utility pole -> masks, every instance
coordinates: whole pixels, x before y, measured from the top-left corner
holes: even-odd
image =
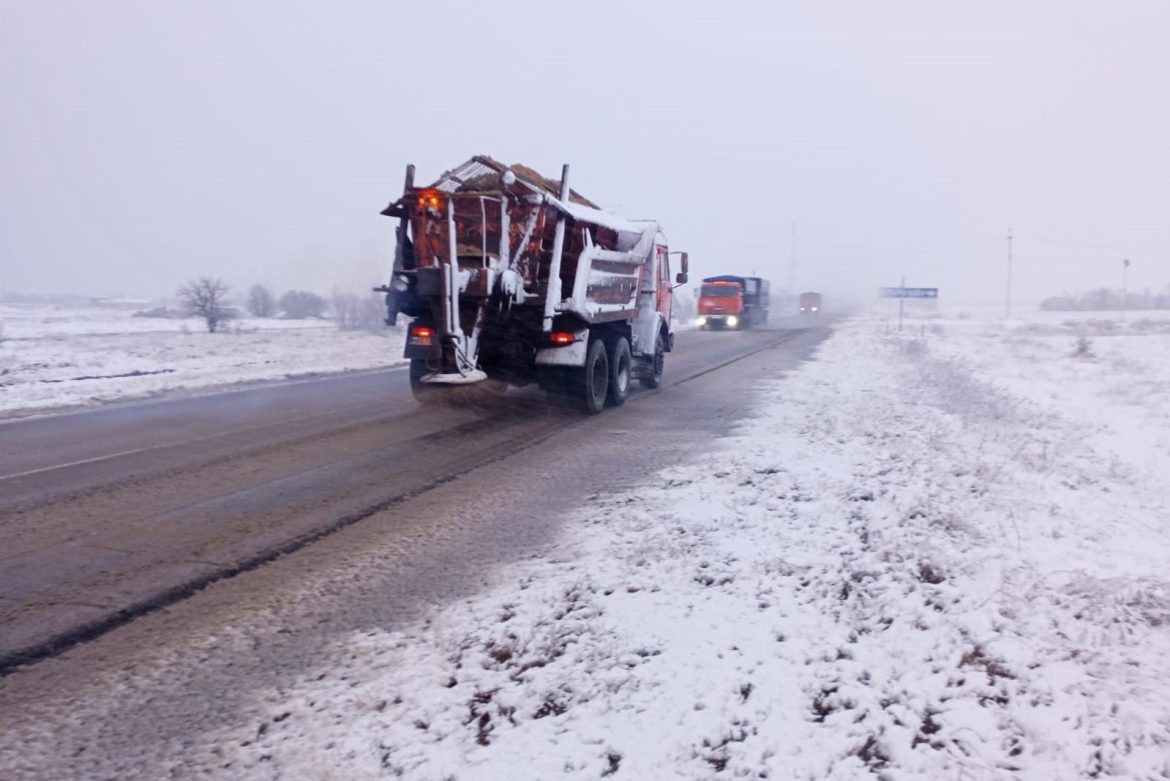
[[[1129,259],[1123,259],[1122,263],[1123,267],[1123,281],[1122,292],[1121,309],[1127,309],[1127,281],[1128,269],[1131,264]]]
[[[1010,319],[1011,315],[1011,295],[1013,264],[1012,244],[1013,240],[1012,231],[1009,227],[1007,238],[1007,259],[1008,263],[1007,272],[1007,281],[1005,311],[1005,319]]]
[[[795,295],[796,289],[795,281],[796,265],[796,224],[794,221],[791,226],[790,257],[790,292]]]
[[[898,331],[901,332],[903,327],[905,292],[905,277],[902,277],[900,285],[899,308]]]

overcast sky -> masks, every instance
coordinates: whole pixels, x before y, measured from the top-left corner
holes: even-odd
[[[1006,278],[1007,230],[1015,230],[1016,289],[1021,300],[1121,283],[1121,259],[1131,258],[1130,289],[1170,285],[1170,3],[1160,0],[789,2],[487,2],[72,2],[0,0],[0,290],[135,296],[168,295],[189,275],[219,274],[239,289],[260,281],[278,288],[359,289],[388,276],[393,224],[377,212],[400,193],[405,164],[415,162],[424,181],[478,153],[531,165],[553,176],[568,161],[575,189],[626,217],[660,219],[674,249],[688,250],[697,274],[756,271],[787,288],[793,273],[797,288],[860,293],[884,284],[938,285],[949,299],[1001,301]]]

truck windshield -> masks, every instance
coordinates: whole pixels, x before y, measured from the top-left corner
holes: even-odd
[[[701,297],[737,297],[741,291],[738,287],[729,285],[713,285],[711,286],[703,286],[701,289]]]

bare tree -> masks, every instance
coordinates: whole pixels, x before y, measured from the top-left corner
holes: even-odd
[[[275,313],[276,303],[274,295],[270,289],[263,285],[257,284],[249,288],[248,299],[246,305],[249,312],[255,317],[264,318],[272,317]]]
[[[384,326],[385,307],[381,297],[377,295],[363,297],[350,293],[343,293],[335,290],[332,296],[331,307],[333,318],[338,327],[343,330],[363,330],[380,331]]]
[[[378,293],[370,293],[361,299],[358,311],[358,322],[360,328],[377,333],[382,332],[386,326],[386,308],[383,295]]]
[[[285,317],[292,319],[319,318],[323,317],[326,307],[326,302],[323,297],[308,291],[288,291],[279,298],[279,307]]]
[[[333,293],[330,308],[334,321],[341,330],[353,330],[358,328],[358,312],[359,300],[357,296],[349,293],[342,293],[336,290]]]
[[[218,278],[201,277],[189,281],[180,288],[178,294],[182,307],[189,316],[198,316],[204,320],[209,332],[214,333],[223,322],[231,318],[233,312],[225,304],[229,286]]]

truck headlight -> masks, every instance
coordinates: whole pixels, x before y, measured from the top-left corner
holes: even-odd
[[[735,316],[729,316],[727,319],[727,324],[732,327],[738,326],[738,318]]]
[[[695,319],[695,325],[702,326],[706,324],[707,320],[706,316],[700,316]]]

